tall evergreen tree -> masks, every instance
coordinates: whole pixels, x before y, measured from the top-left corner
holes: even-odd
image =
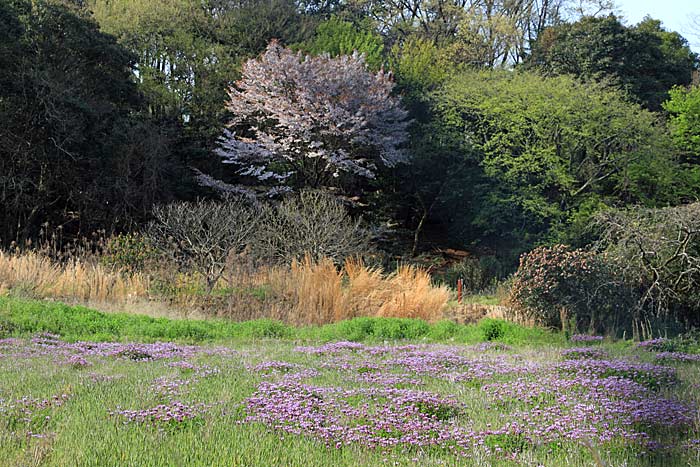
[[[574,23],[565,23],[546,29],[533,45],[532,52],[526,62],[527,67],[537,69],[548,75],[572,74],[584,80],[606,82],[622,88],[650,110],[660,110],[662,102],[667,98],[669,90],[675,85],[687,85],[691,82],[693,70],[698,66],[698,56],[691,51],[686,40],[677,33],[664,30],[660,22],[647,17],[636,26],[626,27],[614,14],[606,17],[585,17]]]
[[[112,37],[101,32],[96,23],[75,7],[49,0],[14,0],[0,3],[1,62],[0,77],[0,117],[4,123],[0,129],[0,238],[5,242],[35,237],[44,222],[65,226],[65,231],[74,233],[111,225],[125,225],[144,216],[153,201],[167,191],[165,179],[170,166],[165,137],[159,139],[158,131],[138,115],[144,103],[133,79],[135,57]]]

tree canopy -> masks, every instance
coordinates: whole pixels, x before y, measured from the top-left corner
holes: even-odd
[[[504,256],[511,266],[516,255],[534,246],[562,242],[578,248],[594,241],[597,233],[585,227],[593,214],[609,207],[659,208],[695,201],[700,197],[698,89],[690,84],[699,66],[684,37],[651,18],[630,26],[614,15],[614,2],[607,0],[393,0],[380,2],[336,0],[6,0],[0,3],[0,160],[0,243],[36,239],[58,225],[69,239],[95,230],[132,231],[149,223],[156,205],[169,202],[219,199],[222,190],[270,206],[307,189],[318,189],[343,199],[352,216],[361,215],[392,254],[419,255],[424,249],[451,247]]]
[[[96,23],[75,8],[53,2],[17,0],[0,4],[0,20],[6,27],[0,28],[3,67],[0,90],[0,116],[4,123],[0,131],[0,219],[0,237],[8,241],[36,235],[42,224],[65,225],[67,230],[98,228],[107,223],[128,224],[132,218],[146,215],[152,202],[160,196],[170,164],[166,159],[167,148],[153,147],[155,140],[168,138],[139,116],[143,103],[138,87],[132,79],[136,58],[112,37],[101,32]],[[156,183],[148,186],[146,179]]]
[[[691,88],[675,87],[670,91],[670,99],[664,103],[664,109],[670,114],[671,132],[675,142],[681,151],[685,160],[695,165],[700,165],[700,87],[696,86]]]
[[[480,195],[481,201],[472,220],[488,234],[535,242],[547,238],[553,239],[569,229],[571,223],[595,205],[636,203],[652,204],[671,199],[673,190],[671,178],[676,162],[663,126],[655,115],[625,100],[625,95],[594,83],[583,84],[568,76],[544,78],[534,73],[485,71],[458,74],[435,94],[436,106],[445,125],[456,133],[462,145],[479,151],[478,168],[489,182]]]
[[[344,188],[345,179],[354,177],[375,178],[377,164],[393,166],[407,159],[400,146],[406,141],[407,115],[398,98],[391,96],[394,81],[384,71],[368,72],[363,56],[356,54],[332,58],[327,54],[315,57],[301,55],[273,41],[259,58],[247,61],[243,66],[241,79],[229,91],[228,109],[234,117],[222,140],[218,154],[229,164],[236,166],[238,175],[250,178],[261,184],[272,185],[268,194],[291,188]]]
[[[571,74],[588,81],[606,82],[620,87],[634,96],[638,101],[651,110],[659,110],[668,95],[668,90],[675,85],[687,85],[691,83],[693,70],[698,66],[698,57],[691,50],[686,39],[677,33],[665,30],[659,21],[648,17],[635,26],[627,27],[614,14],[606,17],[585,17],[574,23],[562,23],[545,29],[533,44],[531,53],[526,62],[527,66],[536,68],[548,75]]]
[[[343,55],[351,55],[355,52],[362,54],[366,63],[370,69],[377,70],[382,66],[384,59],[383,51],[385,43],[379,33],[373,30],[369,21],[364,21],[361,25],[356,25],[351,22],[342,20],[340,17],[334,16],[329,19],[320,23],[317,27],[314,36],[308,41],[299,44],[299,48],[308,53],[315,55],[327,53],[332,57]]]

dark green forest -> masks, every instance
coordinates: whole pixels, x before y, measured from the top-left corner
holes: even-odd
[[[258,183],[223,162],[216,149],[234,115],[227,91],[241,78],[243,63],[262,54],[271,42],[308,56],[363,54],[366,68],[393,81],[391,95],[405,111],[407,137],[398,142],[405,157],[400,163],[377,165],[372,176],[358,181],[343,172],[335,185],[296,176],[291,192],[310,186],[343,195],[351,212],[376,229],[376,243],[394,254],[413,255],[436,248],[455,248],[497,256],[512,269],[520,254],[540,245],[563,243],[579,248],[596,240],[589,221],[601,211],[632,206],[659,208],[695,202],[700,194],[700,90],[697,86],[698,59],[684,38],[651,17],[631,26],[608,10],[573,9],[566,0],[539,2],[524,0],[420,0],[379,2],[334,0],[4,0],[0,1],[0,240],[4,246],[38,240],[50,230],[68,240],[102,230],[109,234],[139,230],[151,219],[154,206],[171,202],[222,197],[201,179],[214,179],[227,186],[252,187]],[[288,192],[281,190],[263,201],[275,203]]]

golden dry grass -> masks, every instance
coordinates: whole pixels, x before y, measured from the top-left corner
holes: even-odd
[[[297,322],[319,324],[361,316],[422,318],[431,322],[442,318],[444,309],[450,297],[450,290],[446,287],[433,285],[429,275],[425,270],[412,266],[401,266],[393,273],[386,275],[381,269],[368,267],[358,260],[348,260],[339,271],[329,259],[314,262],[307,258],[303,261],[293,263],[290,269],[279,268],[271,270],[268,276],[268,283],[277,296],[281,296],[290,307]]]
[[[429,321],[434,321],[442,317],[442,311],[451,296],[448,288],[444,286],[433,286],[430,276],[425,270],[413,266],[405,265],[400,267],[385,280],[384,288],[388,291],[387,298],[377,312],[378,316],[391,317],[397,317],[420,318]]]
[[[46,257],[33,252],[18,254],[11,254],[0,251],[0,289],[14,290],[24,295],[39,298],[49,297],[97,302],[109,301],[114,302],[123,302],[148,296],[148,278],[141,274],[124,274],[120,271],[108,268],[98,264],[89,264],[74,259],[63,264],[57,263]]]
[[[341,318],[345,305],[345,297],[342,286],[342,276],[330,259],[324,259],[315,263],[308,257],[301,262],[293,262],[290,268],[274,268],[268,271],[267,281],[274,295],[283,302],[283,307],[288,307],[292,321],[305,324],[319,324],[331,322]]]
[[[308,257],[287,267],[261,268],[232,268],[216,287],[221,292],[210,295],[204,293],[203,277],[174,270],[153,270],[148,273],[128,273],[119,269],[106,267],[95,261],[82,261],[74,259],[61,263],[35,252],[7,253],[0,251],[0,294],[11,293],[37,298],[52,298],[72,302],[81,302],[106,311],[117,310],[143,312],[151,308],[156,309],[159,316],[186,316],[192,313],[215,316],[227,316],[235,319],[276,318],[295,324],[323,324],[359,316],[408,317],[434,321],[442,318],[450,296],[448,287],[432,285],[428,272],[415,266],[401,266],[394,273],[386,274],[379,268],[368,267],[360,260],[350,259],[339,270],[329,258],[314,262]],[[261,298],[247,292],[257,287],[270,289],[269,296]]]
[[[347,287],[346,292],[349,299],[346,306],[344,318],[350,318],[360,316],[373,315],[377,313],[387,299],[386,288],[384,282],[386,278],[380,268],[373,268],[365,266],[361,260],[353,259],[348,259],[344,265],[344,272],[347,278]]]

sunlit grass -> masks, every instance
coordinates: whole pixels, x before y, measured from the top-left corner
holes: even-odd
[[[84,309],[4,298],[0,300],[0,321],[4,338],[0,346],[0,465],[227,465],[265,466],[496,465],[593,466],[598,456],[608,465],[700,465],[696,408],[700,398],[700,363],[691,361],[657,361],[655,353],[640,347],[596,341],[588,344],[613,366],[617,379],[607,381],[594,360],[574,360],[595,372],[578,374],[566,360],[587,352],[563,352],[581,343],[567,344],[561,335],[490,320],[484,325],[462,326],[446,322],[429,325],[421,321],[363,318],[320,327],[298,329],[271,322],[234,323],[161,320],[137,316],[104,314]],[[394,444],[405,428],[379,424],[415,421],[427,416],[436,429],[447,426],[456,440],[429,444],[368,445],[361,437],[354,441],[341,438],[344,430],[365,426],[380,439]],[[283,409],[301,386],[322,392],[310,400],[329,403],[307,413],[335,417],[348,428],[323,436],[312,426],[325,427],[323,420],[308,419],[309,425],[294,425],[302,419],[291,418],[287,425],[274,426],[276,409]],[[556,409],[590,414],[561,424],[578,427],[595,426],[590,439],[565,436],[554,427],[549,439],[529,436],[529,430],[547,429],[548,417],[538,415]],[[168,334],[180,342],[202,342],[201,346],[162,344],[148,346],[125,344],[69,344],[52,336],[27,338],[49,330],[69,340],[165,341]],[[262,393],[264,402],[274,401],[266,385],[281,384],[280,406],[271,405],[259,414],[249,399]],[[638,377],[635,371],[661,371],[659,365],[671,366],[676,382]],[[650,438],[632,439],[614,433],[608,441],[598,435],[608,428],[602,422],[631,433],[642,431]],[[627,425],[625,415],[612,409],[625,406],[626,397],[638,398],[631,403],[640,421]],[[158,422],[146,410],[171,411],[182,420]],[[531,420],[516,430],[507,428],[511,422],[526,422],[519,414]],[[685,409],[664,422],[666,403],[671,411]],[[322,394],[329,390],[356,391],[342,395]],[[129,421],[128,414],[147,418],[147,422]],[[260,414],[273,416],[269,423],[256,419]],[[404,408],[390,415],[393,402]],[[617,390],[632,391],[624,397],[615,396]],[[595,403],[609,408],[598,414]],[[337,344],[350,338],[360,342]],[[340,415],[345,403],[350,413]],[[489,334],[496,340],[484,342]]]
[[[256,422],[242,423],[251,412],[245,401],[254,394],[261,383],[285,381],[301,369],[317,369],[317,374],[301,380],[314,387],[342,387],[350,390],[383,386],[354,380],[366,363],[361,354],[348,350],[330,354],[312,354],[299,351],[292,342],[274,341],[235,344],[228,354],[199,354],[187,357],[187,362],[196,367],[216,368],[219,372],[198,378],[195,371],[171,364],[182,360],[176,357],[147,361],[135,361],[128,358],[87,356],[91,366],[79,367],[64,364],[57,352],[25,358],[5,358],[0,361],[0,400],[11,401],[26,397],[45,399],[65,394],[66,402],[41,413],[42,419],[32,422],[33,436],[28,436],[22,421],[8,426],[6,412],[0,412],[0,465],[239,465],[258,466],[281,465],[297,466],[356,465],[536,465],[594,466],[593,454],[580,439],[540,443],[516,434],[494,434],[483,437],[489,450],[474,448],[466,457],[438,447],[368,447],[359,442],[339,445],[328,444],[310,433],[293,434]],[[479,432],[494,430],[508,418],[509,412],[531,407],[525,402],[496,405],[482,386],[465,381],[450,381],[436,374],[416,372],[421,385],[403,388],[456,400],[460,409],[423,402],[420,411],[442,423],[450,423]],[[562,360],[556,347],[527,348],[448,348],[426,346],[423,351],[464,355],[464,367],[454,366],[454,370],[466,370],[469,362],[487,361],[517,366],[521,361],[545,366]],[[696,451],[664,450],[649,456],[638,443],[619,439],[604,443],[593,442],[595,452],[610,465],[674,465],[678,462],[695,462]],[[171,403],[174,399],[189,404],[209,404],[206,413],[189,421],[169,424],[128,422],[124,417],[109,413],[120,410],[139,410]],[[682,383],[676,388],[670,388],[663,394],[696,401],[699,392],[691,383],[700,374],[696,365],[684,365],[679,370]],[[153,389],[159,381],[188,381],[181,393],[170,397]],[[288,362],[296,369],[287,371],[253,371],[261,362]],[[386,352],[371,359],[380,365],[404,354],[401,346],[394,351],[389,347]],[[485,377],[481,383],[507,383],[517,376],[505,374]],[[358,362],[356,371],[326,363]],[[350,403],[357,407],[368,402],[367,398],[359,397]],[[685,438],[697,436],[691,427]],[[5,344],[0,351],[8,353],[12,349]],[[679,438],[653,433],[679,442]],[[387,399],[377,398],[375,403],[382,404]],[[363,419],[352,423],[368,423]]]

